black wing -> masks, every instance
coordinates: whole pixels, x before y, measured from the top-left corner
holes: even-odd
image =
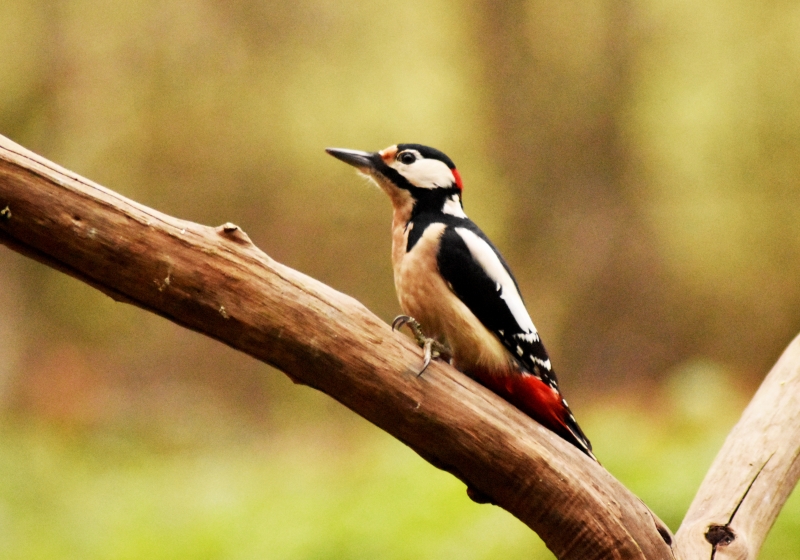
[[[464,219],[460,225],[448,225],[441,238],[441,246],[437,259],[440,272],[458,298],[467,306],[486,328],[494,334],[525,370],[535,375],[557,390],[557,380],[551,366],[549,357],[529,316],[519,292],[519,288],[507,264],[494,246],[475,224]]]

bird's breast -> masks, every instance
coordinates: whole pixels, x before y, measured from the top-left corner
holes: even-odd
[[[454,365],[459,369],[474,376],[495,375],[505,375],[515,370],[514,361],[500,342],[477,318],[449,287],[439,271],[438,258],[440,239],[447,226],[443,223],[434,222],[423,225],[425,229],[411,249],[407,251],[408,239],[412,227],[421,227],[411,222],[408,226],[396,227],[393,233],[393,264],[395,285],[400,305],[404,313],[413,317],[419,321],[426,335],[447,342],[453,351]]]

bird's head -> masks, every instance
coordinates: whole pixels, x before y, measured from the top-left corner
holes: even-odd
[[[432,204],[441,209],[445,202],[461,206],[461,195],[463,188],[460,176],[452,160],[439,150],[418,144],[397,144],[376,152],[367,152],[347,149],[331,148],[326,149],[327,153],[355,167],[363,174],[375,181],[391,198],[395,208],[425,204]]]

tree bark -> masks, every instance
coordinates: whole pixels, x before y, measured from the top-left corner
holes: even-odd
[[[778,514],[800,477],[800,336],[793,340],[766,378],[730,434],[707,474],[677,534],[678,549],[682,558],[723,559],[755,559]]]
[[[675,559],[671,535],[663,523],[637,498],[602,467],[492,393],[448,365],[435,361],[420,378],[414,373],[422,361],[421,351],[355,300],[276,262],[254,246],[245,233],[232,223],[213,228],[174,218],[139,204],[60,167],[0,136],[0,243],[90,284],[117,300],[132,304],[228,344],[284,371],[290,378],[327,394],[402,441],[434,465],[449,472],[488,497],[536,531],[559,559]],[[769,459],[757,459],[754,467],[762,478],[773,472],[791,487],[797,475],[796,448],[793,457],[772,450]],[[784,405],[796,404],[800,390],[796,375],[780,386]],[[743,464],[753,449],[730,444],[733,464]],[[724,490],[718,498],[743,496],[738,485],[733,493]],[[800,349],[787,358],[796,373]],[[744,504],[761,490],[753,483]],[[784,418],[773,417],[770,426],[777,431]],[[737,524],[749,509],[744,507],[737,512]],[[792,458],[790,471],[777,468]],[[720,468],[722,479],[729,468],[725,462]],[[687,533],[687,543],[697,531]]]

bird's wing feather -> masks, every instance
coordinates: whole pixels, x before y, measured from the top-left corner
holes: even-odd
[[[440,272],[460,300],[465,304],[487,329],[491,331],[526,370],[557,390],[557,381],[551,366],[549,358],[522,300],[517,284],[504,260],[488,239],[473,223],[465,221],[463,225],[446,227],[441,239],[441,247],[437,259]]]
[[[531,376],[525,374],[508,378],[484,379],[484,383],[527,413],[593,458],[591,444],[582,431],[558,388],[557,380],[548,356],[522,300],[517,283],[501,255],[481,231],[472,222],[464,221],[463,225],[447,227],[442,234],[440,251],[437,260],[440,272],[456,295],[475,315],[487,329],[494,333],[504,346]],[[555,393],[542,389],[551,388]]]

